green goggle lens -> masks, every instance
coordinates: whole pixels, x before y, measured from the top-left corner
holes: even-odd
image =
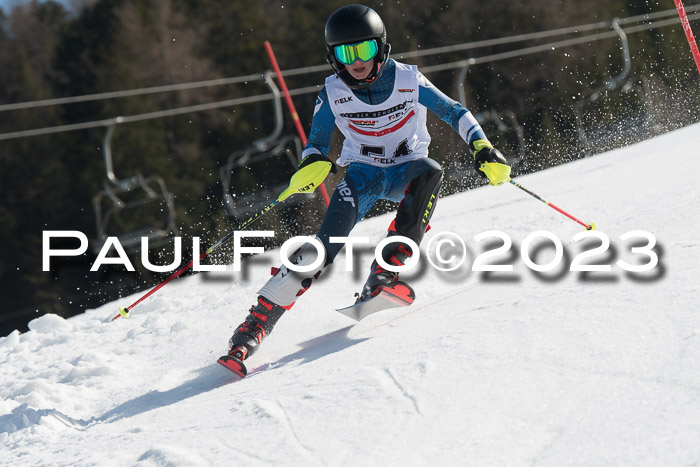
[[[364,62],[368,62],[376,56],[378,49],[377,44],[375,40],[368,40],[359,43],[335,46],[334,51],[336,58],[342,63],[346,65],[351,65],[358,58]]]

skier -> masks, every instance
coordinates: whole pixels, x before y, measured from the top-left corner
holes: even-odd
[[[502,154],[492,147],[477,121],[467,109],[441,92],[414,67],[389,59],[390,49],[383,21],[374,10],[362,5],[349,5],[339,9],[330,16],[325,26],[325,41],[328,51],[327,60],[334,72],[326,81],[316,101],[310,134],[295,179],[317,184],[327,175],[329,163],[334,174],[337,169],[328,157],[333,126],[337,126],[345,138],[337,164],[348,168],[332,197],[317,237],[324,247],[325,260],[319,268],[305,273],[293,271],[282,265],[259,291],[256,305],[252,306],[246,319],[235,331],[229,342],[229,355],[241,362],[254,353],[285,311],[290,309],[297,299],[335,258],[344,244],[329,242],[330,237],[346,237],[354,226],[380,198],[401,202],[388,230],[388,236],[401,235],[420,244],[435,207],[443,175],[440,165],[428,157],[429,136],[426,125],[426,108],[454,128],[469,146],[474,156],[476,172],[495,186],[509,180],[510,168]],[[375,259],[358,301],[365,300],[398,279],[398,273],[387,271]],[[380,253],[387,264],[402,266],[413,253],[409,245],[403,242],[391,242]],[[292,264],[307,266],[317,261],[317,249],[310,243],[305,243],[289,259]]]

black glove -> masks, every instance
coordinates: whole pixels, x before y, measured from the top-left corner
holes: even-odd
[[[480,176],[484,178],[488,178],[487,176],[481,169],[482,164],[487,163],[494,163],[494,162],[506,165],[508,165],[507,161],[503,155],[498,149],[492,148],[484,148],[474,154],[475,161],[474,166],[476,171]]]
[[[313,163],[318,161],[329,162],[331,163],[331,170],[330,170],[333,174],[337,173],[337,168],[335,164],[328,158],[318,153],[313,153],[304,158],[300,163],[297,170],[299,170]]]

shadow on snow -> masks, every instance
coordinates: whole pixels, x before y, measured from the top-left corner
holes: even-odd
[[[216,363],[199,369],[197,376],[175,388],[163,392],[153,391],[124,402],[93,421],[100,422],[105,421],[110,422],[132,417],[148,411],[168,406],[228,384],[241,379]],[[256,368],[250,372],[247,378],[252,377],[267,369],[273,370],[292,363],[299,365],[309,363],[326,356],[343,350],[368,339],[352,339],[348,337],[348,333],[352,326],[347,327],[301,343],[302,349],[275,362],[266,364]]]

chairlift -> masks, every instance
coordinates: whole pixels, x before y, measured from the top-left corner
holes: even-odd
[[[525,149],[526,148],[523,128],[518,121],[515,113],[511,110],[503,110],[499,111],[493,109],[475,114],[474,116],[481,124],[492,123],[495,125],[495,134],[501,134],[505,135],[510,134],[515,137],[517,143],[516,152],[510,156],[515,157],[519,162],[524,160],[526,154]]]
[[[508,155],[515,158],[515,163],[519,163],[523,161],[526,155],[526,147],[523,128],[513,110],[500,110],[493,109],[473,114],[475,118],[482,126],[490,123],[494,125],[493,130],[488,134],[504,135],[508,136],[515,145],[513,148],[516,152]],[[465,83],[470,64],[469,62],[461,68],[455,79],[455,85],[458,91],[458,98],[460,103],[466,107],[466,102]],[[459,177],[463,176],[463,168],[459,166],[447,172],[455,172]],[[471,166],[471,159],[468,164]]]
[[[616,17],[611,24],[612,28],[616,31],[620,39],[623,59],[623,68],[617,75],[613,76],[600,87],[581,98],[574,106],[574,113],[577,124],[577,132],[580,146],[587,150],[594,148],[601,150],[614,146],[616,141],[630,142],[634,139],[640,139],[657,130],[651,118],[651,105],[648,99],[649,93],[648,79],[644,76],[638,77],[630,77],[631,65],[631,57],[627,37],[624,31],[619,25],[619,21]],[[586,127],[584,123],[584,107],[590,107],[596,103],[600,103],[610,97],[612,92],[622,96],[629,96],[636,95],[642,107],[642,114],[611,124]],[[601,113],[590,110],[587,114],[590,120],[593,115],[600,117]]]
[[[511,110],[503,110],[499,111],[493,109],[478,113],[473,115],[482,125],[489,122],[495,124],[495,134],[511,134],[514,138],[517,144],[517,151],[514,155],[520,160],[524,159],[526,155],[526,147],[523,127],[519,122],[515,113]],[[466,107],[466,100],[465,83],[471,60],[461,68],[455,80],[455,85],[458,91],[459,102]]]
[[[263,207],[288,186],[289,176],[293,174],[301,160],[302,146],[299,138],[292,136],[281,137],[283,122],[282,101],[282,95],[273,80],[273,71],[267,71],[264,75],[264,79],[274,96],[274,112],[275,124],[271,134],[265,137],[254,141],[249,148],[233,152],[229,157],[227,163],[220,168],[220,176],[223,192],[224,205],[229,216],[240,218]],[[245,172],[258,184],[257,189],[249,193],[244,193],[240,190],[234,190],[234,176],[239,177],[247,176]],[[276,165],[286,177],[270,180],[268,167],[272,163],[280,165]],[[286,204],[290,205],[300,202],[306,196],[295,196],[287,199]]]
[[[174,196],[167,188],[163,178],[157,175],[145,177],[140,173],[129,178],[119,179],[115,175],[112,159],[111,144],[115,123],[108,127],[103,142],[103,152],[105,164],[106,178],[103,182],[103,189],[93,197],[93,208],[96,216],[97,238],[92,242],[92,251],[99,252],[108,237],[116,237],[127,253],[132,253],[140,248],[142,236],[148,238],[150,247],[162,245],[169,241],[170,234],[176,232],[174,201]],[[152,219],[147,225],[143,225],[145,219]],[[133,224],[140,225],[133,229]]]

